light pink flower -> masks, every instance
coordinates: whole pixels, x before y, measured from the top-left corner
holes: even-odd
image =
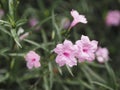
[[[109,11],[107,14],[106,18],[106,22],[107,26],[116,26],[120,25],[120,11],[116,10],[112,10],[114,11]]]
[[[57,55],[56,59],[56,63],[60,64],[58,65],[61,66],[68,65],[70,67],[74,67],[72,66],[77,65],[77,61],[75,57],[75,47],[72,43],[71,41],[67,40],[66,40],[62,43],[64,44],[58,44],[54,50],[54,51]]]
[[[86,24],[87,22],[87,21],[84,15],[80,15],[77,11],[72,9],[71,14],[74,20],[72,22],[70,27],[72,27],[76,25],[76,24],[80,22]]]
[[[36,53],[34,51],[30,51],[26,54],[25,59],[26,60],[28,69],[32,69],[33,67],[37,68],[41,66],[40,61],[39,63],[40,59],[40,56]]]
[[[0,20],[4,15],[4,10],[2,9],[0,9]]]
[[[82,62],[86,60],[90,62],[94,60],[95,58],[95,51],[97,50],[97,46],[98,42],[94,40],[90,41],[88,36],[86,36],[82,35],[81,38],[81,40],[76,41],[76,45],[78,49],[77,50],[76,57],[77,57],[79,62]]]
[[[32,27],[38,24],[38,20],[35,18],[30,18],[29,23],[31,27]]]
[[[37,25],[39,21],[38,20],[37,18],[30,18],[29,23],[30,26],[33,27]],[[40,26],[38,26],[34,29],[39,30],[40,28]]]
[[[99,47],[96,52],[96,57],[98,61],[98,62],[102,63],[106,61],[108,61],[109,57],[109,52],[107,48],[103,48]]]

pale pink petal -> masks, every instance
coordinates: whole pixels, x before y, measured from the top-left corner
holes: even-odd
[[[76,19],[80,22],[86,24],[87,22],[87,20],[84,15],[78,15],[80,16]]]
[[[76,24],[80,22],[86,24],[87,22],[87,20],[84,15],[80,15],[76,10],[72,10],[71,13],[72,18],[73,16],[73,20],[70,26],[70,28],[71,28],[76,25]]]
[[[54,52],[58,54],[62,52],[63,46],[62,44],[58,44],[54,50]]]
[[[93,52],[95,52],[97,50],[98,46],[98,41],[94,40],[93,40],[91,42]]]
[[[30,53],[29,51],[25,57],[26,62],[27,61],[31,61],[32,59],[36,59],[38,62],[40,60],[40,56],[33,51],[30,51]]]
[[[85,42],[89,42],[90,41],[88,36],[86,36],[82,35],[81,37],[81,41]]]
[[[41,66],[40,62],[39,61],[35,61],[37,62],[34,62],[34,67],[37,68]]]
[[[27,62],[27,65],[28,69],[32,69],[34,66],[34,64],[30,62]]]
[[[105,62],[103,57],[99,57],[101,56],[97,57],[98,62],[103,63]]]
[[[73,45],[71,41],[67,40],[65,40],[63,44],[66,45],[70,46]]]
[[[56,63],[60,64],[58,65],[60,66],[64,66],[66,62],[67,61],[63,58],[66,58],[61,55],[57,55],[56,59]]]
[[[76,19],[79,15],[79,13],[75,10],[72,9],[71,14],[74,19]]]
[[[107,48],[105,48],[99,47],[96,52],[95,55],[96,53],[96,57],[99,63],[100,61],[100,63],[103,62],[108,61],[109,57],[109,53]]]

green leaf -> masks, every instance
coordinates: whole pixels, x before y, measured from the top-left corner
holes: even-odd
[[[15,59],[12,59],[10,65],[11,70],[13,68],[15,63]]]
[[[2,20],[0,20],[0,25],[5,26],[11,27],[10,23],[6,21]]]
[[[43,76],[44,82],[44,86],[45,90],[50,90],[48,83],[48,79],[47,79],[46,75]]]
[[[24,53],[10,53],[7,55],[12,56],[16,56],[19,57],[17,56],[22,57],[24,56]]]
[[[51,16],[49,17],[48,17],[43,20],[31,28],[30,27],[30,31],[31,31],[38,27],[39,26],[40,26],[49,20],[53,19],[52,18]]]
[[[8,1],[9,5],[8,3],[9,7],[9,13],[13,20],[14,18],[14,0],[8,0],[9,2]]]
[[[69,66],[66,65],[67,68],[69,72],[72,76],[74,76]]]
[[[55,18],[54,11],[52,11],[52,22],[55,29],[56,33],[57,36],[60,41],[62,40],[60,29],[59,29],[57,24],[56,23]]]
[[[0,30],[5,33],[9,35],[10,36],[12,36],[11,33],[4,28],[0,26]]]
[[[16,27],[19,27],[23,25],[27,22],[27,19],[21,19],[16,22]]]
[[[46,32],[44,30],[40,30],[41,32],[44,43],[47,43],[47,39]]]
[[[54,77],[53,79],[53,68],[51,62],[48,63],[50,75],[50,87],[52,90],[53,81]]]
[[[14,40],[18,46],[22,48],[21,44],[19,43],[19,39],[15,29],[11,29],[11,33],[14,39]]]
[[[40,44],[33,41],[31,40],[26,39],[22,40],[36,46],[36,50],[37,48],[41,48],[48,52],[50,51],[45,47],[45,45],[44,44]],[[48,45],[51,45],[53,43],[48,43]],[[46,45],[47,47],[47,42]]]
[[[94,62],[88,63],[90,62],[86,62],[88,65],[99,68],[105,68],[104,64],[99,64]]]
[[[101,82],[106,83],[106,81],[97,74],[89,67],[86,65],[82,66],[85,68],[86,72],[88,72],[88,74],[89,74],[94,78]]]
[[[5,52],[9,51],[9,48],[3,48],[5,49],[0,49],[0,54],[4,54]]]
[[[93,87],[87,83],[82,80],[79,80],[80,83],[87,88],[91,90],[93,89]]]
[[[61,68],[59,66],[57,67],[60,74],[62,75],[63,74]]]
[[[90,84],[91,88],[90,90],[94,90],[94,86],[92,82],[93,81],[91,77],[88,73],[88,71],[86,71],[86,70],[82,65],[81,69],[85,75],[88,80]]]
[[[94,81],[92,81],[92,83],[100,86],[105,88],[109,90],[115,90],[110,87],[102,83]]]
[[[9,74],[7,73],[4,75],[0,74],[0,82],[2,82],[6,80],[7,78],[8,80]]]
[[[108,62],[105,62],[105,66],[107,70],[110,77],[110,82],[113,84],[111,84],[114,88],[115,90],[117,88],[117,84],[115,74],[111,67],[108,65]]]

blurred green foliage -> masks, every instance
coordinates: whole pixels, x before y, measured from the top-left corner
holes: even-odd
[[[120,10],[120,0],[14,0],[14,4],[12,8],[15,14],[11,13],[8,1],[11,0],[0,0],[0,8],[4,10],[5,14],[1,20],[5,20],[0,23],[0,31],[1,29],[0,36],[0,90],[27,90],[25,89],[32,90],[62,90],[60,89],[67,90],[120,90],[120,52],[119,47],[120,49],[120,26],[114,26],[108,27],[105,23],[105,19],[106,15],[109,10]],[[61,28],[60,25],[62,18],[65,17],[69,18],[72,22],[72,18],[69,12],[73,9],[75,9],[86,16],[88,20],[88,24],[84,25],[85,24],[77,24],[71,31],[69,38],[71,40],[74,42],[80,38],[82,34],[89,36],[91,39],[95,39],[99,41],[99,45],[107,47],[109,50],[110,62],[103,64],[99,64],[96,62],[90,63],[84,62],[86,63],[81,63],[71,69],[74,76],[70,74],[66,67],[59,68],[55,61],[55,55],[51,52],[57,43],[61,42],[66,38],[62,36],[62,32],[64,33],[65,29]],[[36,50],[37,53],[41,55],[41,60],[42,66],[37,69],[28,70],[25,63],[24,56],[29,50]],[[12,37],[11,29],[15,29],[15,32],[12,32],[13,33],[17,33],[19,27],[21,27],[26,31],[24,32],[29,32],[30,35],[25,39],[19,42],[18,41],[15,34]],[[29,19],[32,17],[38,18],[39,23],[35,26],[30,28]],[[36,26],[41,26],[39,30],[35,30]],[[22,48],[18,47],[22,45]]]

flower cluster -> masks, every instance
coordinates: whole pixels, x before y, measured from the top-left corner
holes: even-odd
[[[68,65],[70,67],[75,66],[73,65],[77,65],[77,58],[79,62],[81,62],[85,61],[85,60],[90,62],[94,60],[95,58],[95,51],[97,50],[97,46],[98,42],[94,40],[92,41],[90,41],[88,36],[86,36],[82,35],[81,38],[81,40],[77,40],[74,46],[73,43],[71,41],[67,40],[64,41],[63,44],[58,44],[54,50],[54,51],[57,55],[56,59],[56,63],[58,63],[60,67],[61,66]]]
[[[90,41],[89,37],[87,36],[82,35],[80,40],[77,40],[74,45],[70,40],[66,40],[61,44],[57,44],[56,49],[55,47],[54,51],[57,55],[56,59],[55,60],[58,65],[61,66],[68,65],[66,66],[72,67],[76,65],[77,65],[77,61],[80,62],[88,61],[89,62],[93,62],[91,61],[95,60],[95,55],[97,58],[98,62],[102,63],[108,60],[109,59],[108,55],[108,51],[107,48],[103,48],[99,47],[98,49],[98,41],[94,40]],[[25,59],[26,60],[28,69],[32,69],[33,67],[37,68],[41,66],[40,61],[39,63],[40,59],[40,56],[36,53],[34,51],[30,51],[26,54]],[[76,24],[80,22],[84,23],[87,23],[87,21],[84,15],[79,15],[79,13],[75,10],[73,10],[72,9],[71,14],[73,17],[74,18],[70,26],[70,28],[76,25]],[[31,26],[35,26],[37,23],[36,19],[31,19],[30,24],[31,22]],[[22,40],[27,34],[26,35],[21,37]]]

